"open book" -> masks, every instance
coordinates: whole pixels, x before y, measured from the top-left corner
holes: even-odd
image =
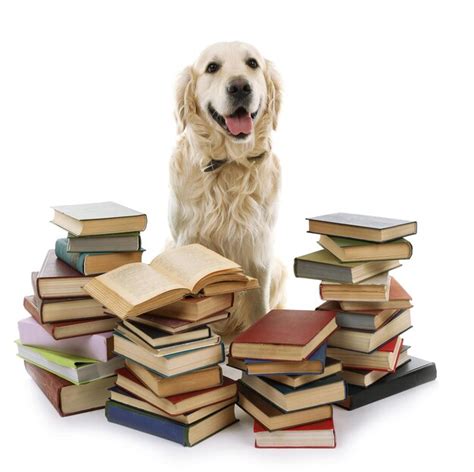
[[[132,316],[136,316],[167,305],[176,301],[188,294],[197,294],[205,288],[214,284],[235,283],[239,289],[248,284],[250,288],[254,288],[255,280],[245,275],[238,264],[198,244],[191,244],[166,251],[155,258],[150,264],[140,263],[127,264],[95,278],[85,285],[84,290],[110,310],[122,319]]]

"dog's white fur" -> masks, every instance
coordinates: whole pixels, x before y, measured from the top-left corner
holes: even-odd
[[[247,274],[258,278],[261,288],[240,294],[237,298],[232,316],[217,328],[228,340],[254,322],[270,309],[283,304],[284,267],[273,257],[272,235],[277,213],[277,201],[280,185],[280,165],[271,148],[270,133],[276,128],[281,99],[280,80],[271,63],[265,60],[253,46],[239,42],[213,44],[203,52],[193,66],[187,67],[178,80],[176,99],[179,138],[170,163],[171,192],[169,218],[171,231],[176,246],[198,242],[239,263]],[[232,114],[226,93],[226,84],[234,77],[245,77],[253,88],[249,111],[257,111],[252,133],[244,139],[234,138],[212,119],[208,110],[209,102],[222,115]],[[219,160],[227,159],[227,163],[215,171],[206,173],[202,170],[212,159]],[[221,67],[216,74],[206,73],[206,66],[213,61],[218,61]],[[245,61],[250,57],[255,58],[260,66],[256,69],[250,68]],[[247,159],[263,153],[264,157],[253,161]]]

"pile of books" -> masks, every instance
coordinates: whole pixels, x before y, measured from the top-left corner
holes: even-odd
[[[411,297],[389,271],[401,266],[399,259],[409,259],[412,254],[412,244],[404,237],[417,233],[416,221],[410,221],[343,213],[335,213],[309,219],[309,232],[319,234],[322,250],[295,258],[294,271],[296,276],[320,280],[320,296],[325,302],[316,310],[325,312],[329,310],[335,311],[338,328],[329,338],[327,353],[332,358],[339,360],[343,367],[342,375],[348,385],[348,397],[337,405],[351,410],[408,389],[436,378],[436,367],[434,363],[408,356],[408,346],[404,345],[400,335],[411,327]]]
[[[345,385],[340,374],[342,367],[340,362],[326,357],[328,339],[337,328],[334,311],[272,310],[253,325],[237,337],[230,346],[228,365],[243,371],[242,378],[238,381],[239,396],[238,405],[254,419],[255,446],[263,448],[278,447],[292,448],[303,447],[335,447],[336,443],[333,419],[332,403],[344,400],[346,396]]]
[[[108,389],[115,384],[115,371],[123,366],[123,359],[113,354],[112,332],[118,321],[116,317],[105,313],[103,305],[91,297],[84,289],[85,284],[91,280],[91,275],[101,273],[129,262],[141,260],[140,232],[146,227],[146,215],[111,202],[91,204],[55,207],[54,223],[69,232],[66,238],[58,239],[55,250],[49,250],[39,272],[32,272],[32,286],[34,294],[24,297],[24,307],[31,316],[19,321],[18,355],[24,360],[26,369],[59,413],[64,416],[104,407],[109,394]]]
[[[219,365],[225,358],[224,345],[220,337],[212,332],[209,325],[218,321],[224,322],[229,317],[236,292],[259,286],[257,281],[245,275],[239,265],[198,244],[193,244],[168,250],[159,255],[149,264],[128,264],[98,277],[86,285],[85,290],[106,307],[106,312],[113,314],[121,320],[114,333],[114,351],[124,359],[126,365],[118,371],[116,384],[111,390],[111,397],[106,406],[106,417],[110,422],[152,434],[188,446],[192,446],[230,425],[236,422],[234,407],[237,397],[237,383],[223,375]]]

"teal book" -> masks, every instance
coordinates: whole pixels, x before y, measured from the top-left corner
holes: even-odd
[[[138,251],[118,252],[107,251],[99,252],[82,252],[78,253],[68,252],[68,238],[61,238],[56,241],[55,248],[56,257],[64,262],[82,274],[88,276],[101,274],[109,271],[128,263],[141,262],[143,250],[141,247]]]

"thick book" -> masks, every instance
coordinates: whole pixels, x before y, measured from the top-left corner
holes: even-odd
[[[212,315],[220,312],[228,310],[233,306],[234,294],[230,293],[231,294],[226,294],[209,297],[204,296],[198,297],[186,297],[178,301],[166,306],[150,312],[150,314],[156,314],[160,316],[183,320],[193,322],[199,321]]]
[[[230,405],[232,405],[236,402],[236,398],[233,397],[223,401],[180,415],[171,416],[147,402],[119,387],[115,386],[109,389],[110,393],[110,399],[115,402],[125,405],[160,416],[167,418],[179,423],[188,425],[196,422]]]
[[[413,248],[411,243],[407,240],[403,238],[384,243],[373,243],[361,240],[322,235],[318,242],[320,246],[329,251],[343,262],[371,261],[378,260],[411,259]]]
[[[80,356],[53,351],[48,349],[23,345],[17,340],[18,356],[26,361],[50,372],[76,385],[87,383],[102,378],[109,377],[115,374],[115,371],[123,366],[123,360],[119,357],[114,357],[110,360],[106,362],[100,362],[94,359],[85,358]]]
[[[71,233],[77,236],[84,236],[135,232],[139,232],[145,230],[147,223],[147,216],[143,213],[136,211],[114,202],[100,202],[94,203],[57,206],[53,207],[54,215],[52,222]]]
[[[130,233],[122,233],[105,235],[85,236],[76,236],[71,233],[68,234],[67,243],[67,251],[73,253],[81,253],[85,252],[89,253],[98,252],[119,252],[138,251],[141,247],[141,238],[139,232],[132,232]]]
[[[353,385],[348,385],[348,395],[345,400],[337,403],[337,405],[349,410],[353,410],[358,408],[407,390],[436,379],[437,372],[435,363],[424,360],[414,357],[410,357],[410,361],[401,366],[393,373],[385,376],[377,382],[366,388]]]
[[[372,332],[341,328],[334,332],[329,338],[328,342],[329,346],[356,351],[363,353],[371,353],[383,344],[412,327],[411,320],[410,310],[406,309],[398,313],[385,324],[376,331]]]
[[[279,383],[265,377],[254,376],[250,376],[244,373],[241,378],[241,382],[261,395],[271,402],[279,408],[286,412],[294,411],[324,405],[343,400],[346,396],[345,384],[340,375],[338,374],[304,385],[295,389]]]
[[[401,266],[398,260],[358,262],[341,262],[332,254],[325,249],[294,258],[294,273],[296,277],[330,281],[344,283],[357,283]]]
[[[411,308],[412,306],[411,302],[412,298],[396,279],[392,275],[389,290],[388,300],[384,301],[374,301],[370,302],[360,301],[341,301],[340,305],[343,310],[369,310],[392,309],[402,309]]]
[[[246,366],[246,372],[250,375],[279,375],[321,374],[324,370],[326,358],[327,343],[323,343],[304,360],[300,361],[278,361],[274,360],[270,361],[258,359],[243,359]]]
[[[336,442],[335,431],[332,418],[323,421],[307,424],[277,431],[270,431],[264,426],[257,421],[254,422],[255,448],[336,448]]]
[[[332,405],[326,405],[314,407],[292,412],[284,412],[278,408],[261,395],[256,392],[239,381],[238,384],[238,403],[239,407],[256,420],[265,426],[270,431],[283,429],[331,418],[333,412]]]
[[[229,352],[232,357],[241,358],[275,360],[302,361],[328,338],[337,327],[335,320],[335,312],[329,311],[284,310],[272,310],[260,319],[253,325],[236,337],[230,346]]]
[[[230,315],[230,312],[224,311],[212,315],[195,322],[186,321],[174,318],[163,317],[155,314],[146,313],[137,317],[129,317],[126,321],[130,321],[135,323],[138,325],[145,325],[165,332],[171,334],[183,333],[218,321],[222,321],[228,319]]]
[[[237,394],[237,387],[235,382],[227,377],[223,377],[223,383],[219,385],[201,390],[172,395],[167,397],[159,397],[141,382],[139,378],[126,368],[122,368],[117,371],[117,378],[116,385],[123,389],[144,400],[171,416],[179,415],[213,404],[232,398],[235,398]]]
[[[336,322],[338,327],[370,331],[375,331],[384,324],[398,312],[398,309],[357,310],[351,310],[345,311],[341,309],[339,303],[332,301],[324,303],[317,308],[317,310],[331,310],[336,311]]]
[[[184,425],[159,415],[156,415],[112,401],[108,401],[106,405],[106,417],[109,422],[121,425],[179,443],[185,446],[193,446],[203,440],[229,426],[236,422],[234,409],[234,405],[228,406],[217,412],[212,414],[205,418],[190,425]]]
[[[68,243],[66,238],[61,238],[56,241],[55,248],[55,256],[82,274],[86,276],[102,274],[127,264],[141,262],[142,258],[143,248],[136,251],[122,252],[105,252],[95,253],[91,252],[73,253],[67,251]]]
[[[323,300],[332,301],[365,301],[369,302],[376,301],[388,301],[391,277],[386,272],[355,284],[349,283],[340,283],[328,281],[322,281],[319,288],[320,292],[320,296]]]
[[[32,317],[21,319],[18,323],[19,336],[22,344],[66,353],[105,362],[109,360],[113,357],[113,339],[111,331],[95,334],[65,339],[57,340],[41,325]]]
[[[40,298],[45,299],[74,298],[80,297],[82,298],[90,296],[84,289],[85,284],[92,279],[85,276],[56,257],[54,250],[49,250],[41,268],[36,277],[36,292]]]
[[[185,352],[158,357],[152,352],[142,346],[137,345],[119,333],[114,333],[114,351],[118,354],[126,358],[144,366],[153,371],[165,377],[170,377],[192,371],[212,366],[224,361],[225,357],[225,352],[223,343],[216,345]]]
[[[255,289],[259,288],[259,284],[258,279],[247,275],[245,281],[227,281],[214,283],[206,286],[202,289],[202,294],[205,296],[213,296],[233,293]]]
[[[163,377],[132,361],[125,360],[125,367],[131,372],[158,397],[166,397],[205,389],[222,385],[223,381],[222,369],[218,365],[183,374],[173,377]]]
[[[386,242],[417,233],[417,221],[372,216],[346,213],[334,213],[331,214],[308,218],[309,224],[309,232],[313,233],[344,237],[376,242]]]
[[[166,251],[154,258],[150,264],[140,263],[128,264],[95,278],[86,285],[85,291],[122,319],[131,316],[137,316],[168,305],[181,299],[186,295],[199,293],[207,285],[225,281],[246,281],[247,278],[238,264],[199,244],[192,244],[171,249]]]
[[[172,334],[153,327],[148,325],[144,324],[129,319],[123,321],[123,326],[128,330],[137,336],[151,347],[156,348],[194,341],[211,337],[211,329],[207,326],[202,326],[188,331]]]
[[[62,416],[67,416],[97,409],[104,408],[105,404],[109,397],[109,388],[113,387],[116,377],[113,376],[98,380],[81,385],[76,385],[43,369],[25,361],[24,363],[26,370],[57,411]]]
[[[88,318],[81,320],[62,321],[47,323],[43,322],[37,305],[34,297],[30,296],[24,298],[24,307],[29,313],[53,338],[57,340],[111,331],[115,328],[118,322],[118,318],[111,316],[104,316],[93,318]]]
[[[361,353],[356,351],[332,347],[328,347],[328,355],[333,358],[341,361],[344,369],[351,368],[365,370],[377,370],[391,372],[395,370],[403,342],[402,337],[396,337],[381,346],[371,353]]]

